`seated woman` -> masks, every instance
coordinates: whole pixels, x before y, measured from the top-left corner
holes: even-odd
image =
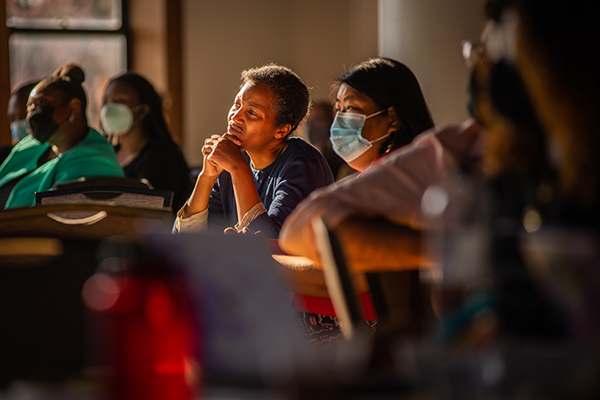
[[[173,140],[164,118],[161,99],[150,82],[140,75],[130,72],[113,78],[108,84],[104,93],[101,114],[101,128],[116,144],[115,149],[117,157],[126,177],[136,179],[146,179],[154,189],[170,191],[174,193],[173,210],[179,210],[190,195],[192,187],[188,165],[179,147]]]
[[[102,176],[124,176],[112,147],[99,132],[88,126],[86,114],[87,97],[82,85],[85,78],[84,72],[80,67],[70,64],[58,68],[52,76],[41,81],[31,93],[28,101],[27,124],[30,135],[24,138],[16,145],[0,168],[0,205],[3,209],[35,205],[35,192],[50,190],[58,183],[85,177]]]
[[[229,112],[227,132],[221,136],[214,135],[206,140],[203,149],[203,167],[191,196],[186,205],[179,211],[175,226],[176,231],[204,229],[221,231],[233,225],[238,232],[246,230],[262,231],[267,238],[278,238],[280,228],[285,219],[298,203],[315,189],[333,183],[333,176],[325,159],[316,149],[300,138],[290,137],[306,114],[309,104],[309,89],[292,70],[275,64],[259,67],[242,72],[242,85]]]
[[[331,128],[331,140],[333,148],[351,167],[361,172],[366,171],[375,160],[412,141],[420,133],[434,126],[433,121],[416,77],[405,65],[394,60],[383,58],[375,58],[356,65],[339,78],[335,103],[336,115]],[[330,300],[322,296],[322,285],[309,274],[298,273],[291,276],[303,290],[303,295],[297,294],[294,303],[308,331],[315,335],[315,341],[327,341],[332,335],[339,336],[338,323]],[[304,255],[318,261],[318,256],[312,246],[312,217],[323,213],[322,207],[312,206],[315,193],[292,214],[282,229],[281,243],[282,249],[290,254]],[[357,276],[358,290],[362,292],[361,298],[366,320],[376,319],[365,281]],[[317,192],[322,194],[338,190],[333,185]],[[356,179],[341,181],[340,186],[346,186]],[[367,198],[372,196],[368,191],[361,194]],[[312,252],[305,251],[309,245]],[[379,204],[370,204],[376,208]]]
[[[11,130],[11,145],[0,146],[0,165],[8,156],[13,147],[23,138],[28,135],[26,127],[27,102],[30,93],[37,84],[39,82],[31,82],[23,85],[16,89],[11,95],[9,99],[7,112]]]
[[[336,115],[332,124],[330,138],[334,151],[355,170],[363,172],[377,158],[411,142],[416,135],[434,126],[433,121],[416,77],[403,63],[387,58],[375,58],[356,65],[339,78],[335,103]]]

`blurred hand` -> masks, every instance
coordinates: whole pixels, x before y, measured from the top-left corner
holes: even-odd
[[[264,233],[261,231],[257,231],[255,232],[250,229],[246,227],[239,231],[232,227],[229,227],[224,230],[224,234],[226,235],[237,234],[253,234],[262,235],[264,238]],[[266,236],[265,239],[266,241]]]

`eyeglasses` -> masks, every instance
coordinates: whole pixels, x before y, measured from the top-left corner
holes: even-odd
[[[482,43],[475,43],[468,41],[463,41],[461,45],[463,61],[468,68],[472,68],[482,60],[485,49]]]

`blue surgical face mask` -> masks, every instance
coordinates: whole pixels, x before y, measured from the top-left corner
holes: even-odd
[[[363,114],[346,112],[337,112],[330,129],[330,140],[334,151],[347,163],[351,162],[363,154],[373,146],[373,143],[381,140],[389,136],[389,133],[381,137],[371,141],[364,138],[361,133],[366,120],[388,110],[385,109],[368,116]]]
[[[24,118],[23,120],[20,120],[12,122],[10,126],[11,128],[11,133],[13,141],[17,142],[24,138],[24,137],[28,135],[27,128],[27,122]]]

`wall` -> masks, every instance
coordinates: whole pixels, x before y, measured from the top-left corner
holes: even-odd
[[[8,30],[5,23],[0,25],[0,146],[8,145],[11,141],[10,125],[6,110],[8,109],[8,102],[11,92],[10,85],[9,72],[10,68],[9,61]],[[5,7],[0,7],[0,21],[6,21],[6,11]]]
[[[128,2],[129,8],[129,18],[131,45],[130,43],[131,64],[129,69],[142,75],[149,79],[157,91],[163,95],[168,94],[167,75],[166,50],[166,37],[165,0],[131,0]]]
[[[330,85],[336,77],[352,64],[377,54],[377,2],[369,0],[257,0],[250,2],[243,0],[183,0],[183,52],[184,152],[191,166],[200,166],[202,161],[201,150],[205,138],[213,134],[223,134],[226,128],[226,116],[240,84],[240,72],[245,69],[271,62],[287,65],[299,74],[311,89],[314,100],[329,96]]]
[[[379,0],[379,53],[384,56],[394,58],[406,64],[415,74],[420,82],[426,98],[430,106],[436,125],[461,122],[468,117],[467,107],[468,99],[467,93],[468,71],[462,60],[461,51],[461,41],[466,40],[477,41],[483,26],[483,0]]]

